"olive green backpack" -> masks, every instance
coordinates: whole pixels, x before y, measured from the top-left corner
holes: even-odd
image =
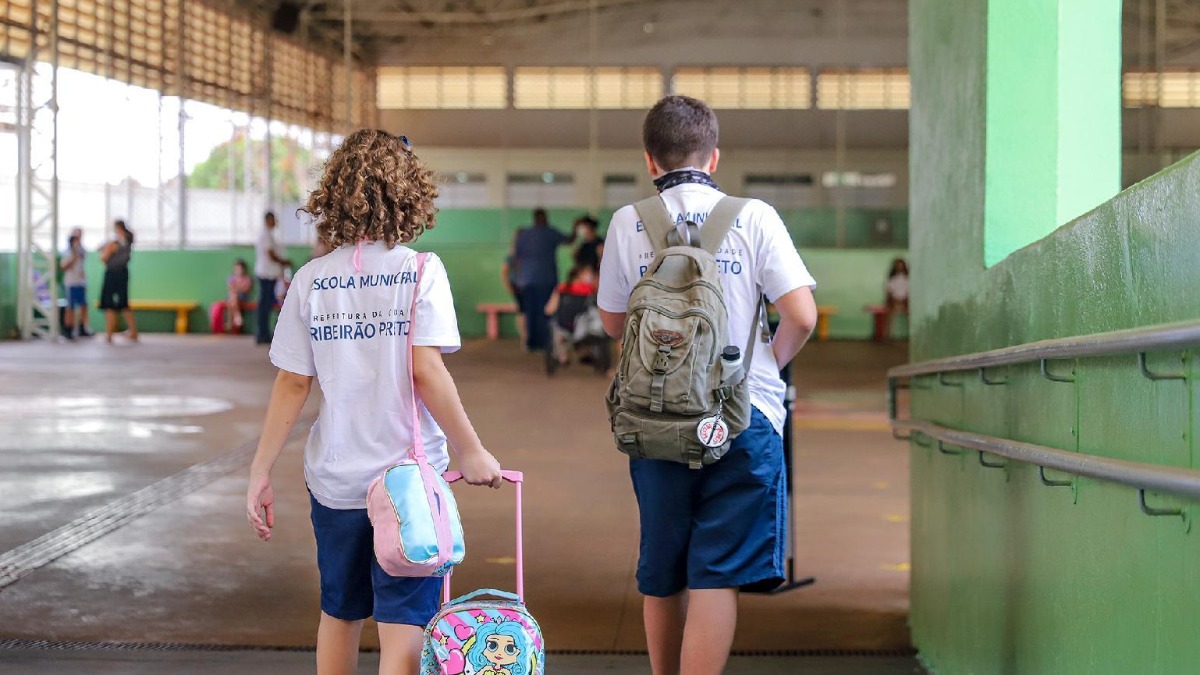
[[[617,372],[606,398],[617,449],[633,458],[667,460],[685,463],[695,470],[717,461],[727,452],[731,441],[749,425],[750,405],[746,382],[755,346],[755,326],[764,321],[763,306],[759,303],[748,341],[738,358],[723,361],[722,354],[730,346],[727,309],[715,254],[749,199],[723,197],[705,218],[703,231],[693,222],[686,223],[687,241],[680,241],[680,235],[660,197],[656,196],[634,204],[655,249],[654,261],[631,292],[623,333],[623,345]]]

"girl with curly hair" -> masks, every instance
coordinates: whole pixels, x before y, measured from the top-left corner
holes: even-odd
[[[451,447],[468,484],[500,487],[501,465],[483,446],[469,421],[441,355],[461,346],[445,266],[430,253],[418,282],[417,253],[406,246],[434,224],[436,187],[431,173],[413,152],[407,138],[376,130],[360,130],[348,136],[329,159],[319,185],[305,206],[330,253],[309,262],[296,273],[281,310],[269,356],[278,370],[245,499],[248,520],[261,539],[268,541],[276,519],[270,473],[317,377],[324,396],[304,451],[304,468],[316,541],[321,590],[321,614],[317,640],[318,675],[334,675],[355,672],[363,620],[372,615],[378,623],[382,674],[416,674],[423,629],[437,610],[441,578],[394,578],[382,571],[374,555],[372,531],[365,507],[369,482],[399,460],[419,432],[430,461],[438,471],[446,471]],[[406,340],[413,331],[412,369],[416,392],[409,388]],[[414,429],[409,411],[414,394],[421,403],[419,429]],[[416,294],[415,314],[408,316]]]

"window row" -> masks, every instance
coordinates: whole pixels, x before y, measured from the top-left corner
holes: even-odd
[[[517,67],[510,72],[502,66],[450,67],[418,66],[379,68],[377,86],[379,109],[498,109],[510,107],[523,109],[647,109],[666,92],[664,74],[653,67]],[[675,70],[670,77],[670,92],[698,97],[719,109],[798,109],[853,110],[909,108],[911,95],[909,74],[905,68],[831,69],[818,71],[815,78],[804,67],[686,67]],[[1162,73],[1133,71],[1123,74],[1123,102],[1125,107],[1200,108],[1200,69],[1171,69]]]
[[[405,66],[378,68],[377,106],[382,109],[499,109],[511,106],[520,109],[640,109],[651,107],[664,93],[664,72],[654,67],[517,67],[511,71],[499,66]],[[805,67],[685,67],[674,70],[670,79],[670,92],[698,97],[719,109],[808,109],[814,107],[821,109],[906,109],[909,104],[909,79],[904,68],[839,70],[822,70],[814,77]]]
[[[1123,82],[1125,107],[1200,108],[1200,70],[1192,69],[1171,69],[1163,72],[1160,80],[1158,72],[1128,72],[1124,74]]]

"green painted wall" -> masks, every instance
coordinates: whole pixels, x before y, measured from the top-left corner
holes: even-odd
[[[836,306],[839,312],[830,318],[830,336],[839,339],[869,339],[873,330],[873,317],[863,310],[866,305],[882,304],[885,297],[884,288],[892,261],[897,257],[907,257],[907,251],[903,249],[849,250],[815,249],[801,249],[802,258],[819,285],[814,295],[819,304]],[[898,318],[893,327],[893,335],[899,338],[907,335],[908,327],[904,318]]]
[[[134,300],[187,300],[200,302],[201,306],[189,315],[189,328],[191,332],[207,332],[209,325],[208,312],[210,304],[225,298],[225,283],[235,261],[240,258],[246,260],[253,268],[254,250],[249,245],[227,248],[183,250],[135,250],[130,266],[130,297]],[[103,278],[103,267],[97,255],[89,255],[87,264],[88,296],[92,309],[89,316],[93,331],[104,331],[104,313],[95,309]],[[136,316],[139,329],[144,332],[174,332],[174,313],[159,311],[138,311]],[[288,251],[289,257],[298,262],[308,260],[309,247],[291,247]],[[253,330],[254,318],[252,312],[246,314],[248,332]],[[251,294],[257,298],[257,288]]]
[[[1140,513],[1135,490],[1081,479],[1076,490],[1041,486],[1035,467],[1017,464],[1006,470],[982,469],[973,453],[951,458],[931,448],[912,446],[912,625],[914,642],[936,673],[1163,674],[1194,673],[1200,652],[1193,630],[1200,620],[1200,535],[1179,518],[1151,518]],[[936,320],[916,319],[914,353],[930,356],[970,352],[1038,340],[1200,317],[1200,248],[1194,242],[1200,227],[1200,156],[1195,156],[1015,254],[980,276],[970,300],[946,304]],[[1151,382],[1139,375],[1135,355],[1051,364],[1056,373],[1075,372],[1075,384],[1049,382],[1034,363],[990,374],[1010,379],[1007,386],[985,387],[971,374],[960,388],[921,381],[912,398],[912,417],[992,435],[1110,457],[1200,469],[1196,446],[1200,423],[1193,401],[1200,399],[1199,351],[1152,354],[1154,370],[1190,373],[1190,381]],[[1151,503],[1164,507],[1185,506],[1190,521],[1200,517],[1200,505],[1151,494]]]
[[[1152,494],[1148,500],[1157,507],[1185,507],[1188,519],[1142,515],[1135,490],[1082,479],[1072,488],[1042,486],[1035,467],[982,468],[974,453],[951,456],[914,444],[911,448],[912,540],[911,627],[921,658],[939,675],[1052,673],[1056,675],[1173,675],[1196,672],[1200,647],[1194,636],[1200,617],[1200,535],[1186,524],[1200,516],[1200,505]],[[913,285],[913,361],[1040,340],[1200,317],[1200,245],[1200,156],[1195,156],[1134,187],[988,268],[983,257],[987,0],[910,0],[910,60],[914,102],[911,115],[912,237]],[[1005,386],[985,387],[976,377],[952,378],[963,386],[945,386],[923,377],[912,392],[912,416],[952,427],[1092,454],[1200,469],[1196,445],[1200,422],[1193,405],[1200,393],[1194,354],[1177,351],[1152,354],[1152,368],[1189,374],[1190,380],[1152,382],[1139,375],[1135,355],[1051,364],[1056,373],[1075,372],[1074,384],[1042,379],[1035,363],[989,374],[1009,381]]]
[[[15,253],[5,252],[0,252],[0,340],[7,339],[14,336],[17,329],[16,320],[16,304],[17,259]]]

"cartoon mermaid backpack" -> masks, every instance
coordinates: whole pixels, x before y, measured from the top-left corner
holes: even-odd
[[[504,479],[514,484],[516,489],[516,594],[490,589],[480,589],[450,601],[450,575],[445,576],[443,591],[443,606],[425,629],[420,675],[545,675],[545,649],[540,627],[524,605],[522,502],[523,474],[515,471],[503,471]],[[449,484],[461,479],[461,473],[451,472],[443,476]]]

